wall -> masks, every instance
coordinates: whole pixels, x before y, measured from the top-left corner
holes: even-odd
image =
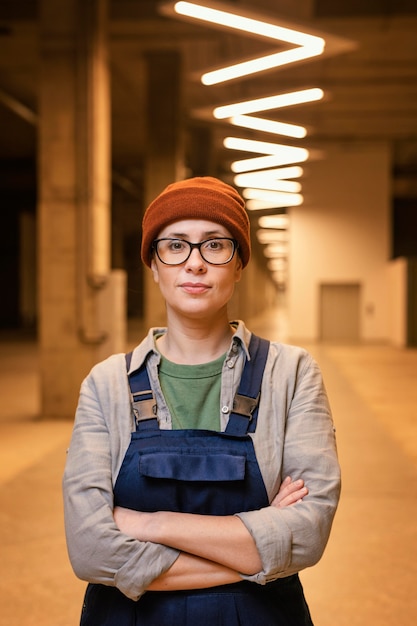
[[[352,144],[324,145],[324,159],[308,162],[302,182],[305,204],[290,211],[289,280],[288,309],[289,317],[289,333],[292,341],[319,339],[319,292],[321,283],[360,283],[362,298],[360,314],[360,339],[364,341],[386,341],[390,334],[388,263],[390,255],[390,156],[387,145],[381,143],[367,144]]]
[[[407,260],[404,258],[399,258],[392,261],[389,266],[389,275],[391,299],[389,308],[390,318],[390,339],[392,344],[398,347],[405,347],[407,343]]]

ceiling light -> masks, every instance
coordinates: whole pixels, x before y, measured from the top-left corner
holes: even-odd
[[[300,183],[293,181],[282,180],[269,184],[264,184],[260,181],[252,185],[257,189],[269,190],[277,192],[298,193],[301,191],[302,187]],[[240,186],[246,186],[244,185],[237,185]]]
[[[302,198],[301,194],[281,192],[259,189],[245,188],[242,192],[243,197],[248,200],[257,200],[271,204],[273,207],[277,202],[280,207],[284,202],[286,206],[297,206],[302,203],[303,198]]]
[[[223,144],[226,148],[235,150],[272,155],[304,155],[307,150],[303,148],[269,142],[233,137],[226,137],[223,142]]]
[[[231,163],[231,170],[236,173],[245,172],[262,169],[294,163],[302,162],[307,160],[309,155],[308,149],[301,154],[283,155],[270,155],[235,161]]]
[[[252,172],[248,173],[237,174],[234,178],[234,184],[239,187],[253,187],[259,189],[268,189],[276,191],[284,191],[294,193],[301,191],[301,184],[298,182],[273,178],[273,177],[266,176],[261,172]]]
[[[285,271],[287,265],[287,261],[285,257],[278,257],[280,258],[275,258],[271,259],[267,262],[267,266],[269,270],[276,272]]]
[[[258,220],[258,225],[263,229],[269,228],[274,229],[280,229],[284,230],[288,228],[289,224],[289,219],[288,215],[284,214],[279,214],[277,215],[273,215],[261,216]]]
[[[235,185],[241,187],[258,187],[268,189],[273,189],[275,184],[279,181],[296,178],[300,178],[303,174],[303,168],[299,166],[287,167],[275,168],[267,170],[237,174],[234,178]]]
[[[242,62],[226,67],[204,73],[201,77],[201,82],[208,86],[234,79],[239,78],[285,65],[321,54],[323,51],[323,47],[315,48],[300,47],[289,50],[278,52],[261,57]]]
[[[263,254],[268,258],[282,258],[287,256],[287,245],[282,243],[278,243],[272,244],[266,246],[263,250]]]
[[[280,201],[284,198],[291,196],[298,195],[295,194],[269,190],[248,188],[244,188],[242,192],[243,197],[246,199],[257,199],[262,200],[268,202],[275,202],[276,200]]]
[[[320,46],[324,48],[325,42],[322,38],[295,30],[276,25],[256,19],[249,18],[235,13],[189,2],[181,1],[175,3],[174,8],[176,13],[186,16],[243,31],[250,34],[254,34],[280,41],[284,41],[290,43],[301,46],[310,45]],[[214,1],[210,3],[213,7],[217,4]]]
[[[257,238],[260,244],[269,244],[283,242],[288,242],[287,232],[282,230],[263,229],[259,229],[256,233]]]
[[[287,281],[287,272],[283,270],[281,271],[276,271],[271,273],[271,276],[274,282],[278,285],[285,285]]]
[[[295,194],[283,193],[279,195],[281,196],[276,196],[275,199],[270,201],[256,198],[247,200],[245,205],[246,205],[247,210],[251,211],[264,210],[294,206],[300,206],[303,202],[303,196],[300,194]]]
[[[235,116],[291,106],[319,100],[324,97],[324,93],[322,89],[318,88],[311,88],[303,90],[270,96],[217,107],[213,111],[213,116],[217,119],[223,119]]]
[[[325,42],[323,38],[302,32],[298,30],[288,28],[259,19],[248,17],[235,13],[233,9],[225,11],[220,4],[218,9],[215,2],[210,2],[210,6],[203,6],[189,2],[175,2],[174,7],[175,13],[224,27],[238,30],[250,35],[270,39],[295,45],[296,48],[267,55],[263,57],[235,64],[231,66],[205,73],[201,79],[204,84],[210,85],[262,71],[322,54],[325,47]]]
[[[234,116],[229,119],[230,123],[237,126],[274,134],[278,134],[295,138],[304,138],[307,133],[305,127],[293,124],[286,123],[268,120],[263,118],[259,118],[245,115],[237,115],[239,116]]]

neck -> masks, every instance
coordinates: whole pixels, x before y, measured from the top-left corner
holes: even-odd
[[[205,363],[214,360],[219,357],[227,351],[229,347],[231,338],[234,332],[226,319],[216,323],[213,320],[211,324],[201,324],[192,320],[187,324],[176,324],[173,322],[169,323],[167,332],[157,340],[157,346],[162,355],[171,361],[181,364],[189,364],[191,365]]]

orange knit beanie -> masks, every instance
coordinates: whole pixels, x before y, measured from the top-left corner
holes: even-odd
[[[173,222],[185,219],[201,219],[215,222],[227,228],[239,244],[239,252],[244,268],[247,264],[251,254],[250,235],[250,224],[243,199],[233,187],[213,177],[195,177],[170,184],[150,204],[144,214],[142,225],[142,242],[141,253],[143,262],[150,267],[152,258],[152,244],[162,229],[167,225]]]

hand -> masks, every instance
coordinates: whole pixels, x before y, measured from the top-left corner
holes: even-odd
[[[302,479],[292,481],[291,477],[286,477],[281,485],[278,493],[270,504],[278,508],[283,508],[287,506],[290,506],[302,500],[302,498],[308,494],[308,490]]]

